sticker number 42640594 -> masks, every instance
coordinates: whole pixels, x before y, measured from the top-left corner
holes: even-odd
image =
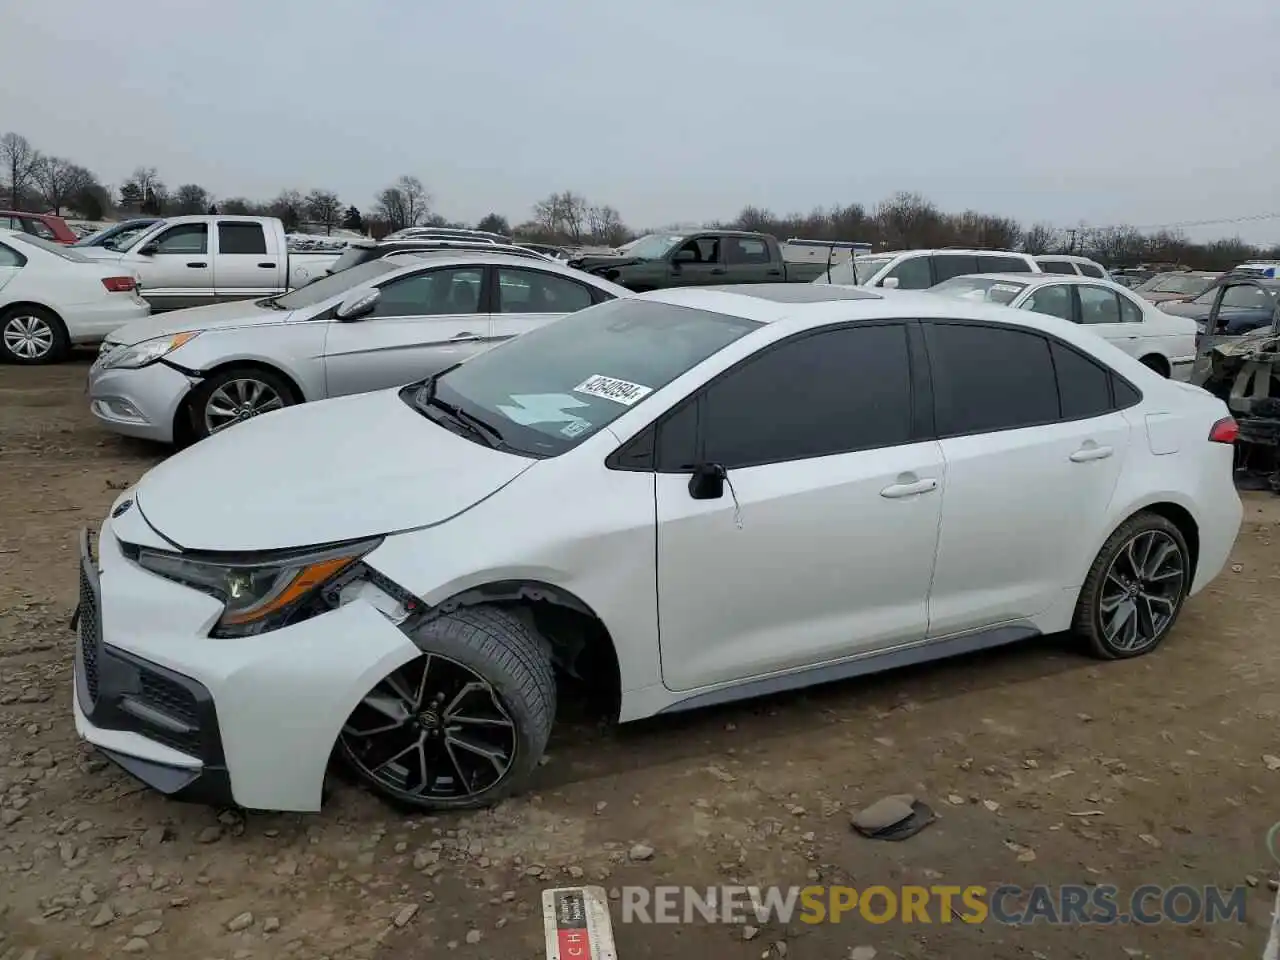
[[[628,406],[633,405],[653,390],[649,387],[623,380],[602,375],[593,375],[574,388],[574,392],[604,398]]]

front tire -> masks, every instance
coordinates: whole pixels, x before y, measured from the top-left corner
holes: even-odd
[[[215,374],[203,382],[191,393],[190,408],[191,437],[199,440],[261,414],[293,405],[297,402],[292,385],[282,376],[272,371],[254,367],[234,367]]]
[[[480,606],[459,609],[421,624],[412,637],[423,654],[389,674],[368,693],[348,718],[339,737],[338,751],[363,782],[397,805],[418,810],[453,810],[489,806],[522,788],[542,757],[554,721],[556,702],[554,673],[548,646],[519,616],[498,607]]]
[[[1091,652],[1102,660],[1126,659],[1149,653],[1161,644],[1177,620],[1191,583],[1191,555],[1181,531],[1169,520],[1152,512],[1137,513],[1118,528],[1104,544],[1089,571],[1079,597],[1073,623],[1073,631],[1090,645]]]
[[[0,359],[10,363],[29,365],[47,364],[62,360],[70,351],[70,342],[66,328],[61,319],[51,311],[39,306],[16,306],[0,313]]]

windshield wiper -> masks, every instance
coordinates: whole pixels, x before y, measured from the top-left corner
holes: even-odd
[[[415,404],[421,408],[433,407],[443,411],[451,417],[459,424],[475,435],[482,437],[488,445],[497,450],[510,447],[500,431],[486,421],[455,405],[441,400],[435,395],[436,378],[431,378],[420,388],[414,400]]]

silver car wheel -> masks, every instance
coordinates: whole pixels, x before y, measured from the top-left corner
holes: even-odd
[[[266,412],[283,408],[286,404],[276,389],[269,384],[253,378],[240,378],[226,382],[213,391],[205,404],[204,421],[206,432],[211,434]]]
[[[55,337],[53,329],[48,321],[38,316],[20,314],[9,318],[4,325],[2,336],[4,345],[10,353],[23,360],[38,360],[48,355],[53,348]]]

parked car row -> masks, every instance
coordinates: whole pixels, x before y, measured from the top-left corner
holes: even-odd
[[[81,536],[73,714],[78,733],[143,782],[174,797],[266,810],[317,811],[332,757],[344,760],[369,787],[403,806],[436,811],[488,805],[523,788],[545,751],[566,673],[607,699],[622,722],[836,680],[1067,630],[1104,661],[1150,654],[1168,637],[1185,603],[1223,570],[1243,513],[1232,480],[1234,422],[1221,399],[1163,376],[1089,331],[1140,303],[1101,279],[1026,271],[943,281],[943,295],[831,284],[766,283],[633,294],[601,277],[505,254],[464,253],[374,259],[232,317],[244,304],[197,309],[115,333],[93,373],[94,404],[162,395],[148,426],[167,433],[185,397],[194,427],[216,435],[169,458],[116,498],[96,535]],[[221,430],[268,396],[276,411]],[[292,399],[353,393],[394,382],[395,387],[296,406]],[[1009,309],[1051,295],[1066,310]],[[283,357],[296,364],[287,378],[262,372]],[[228,476],[268,477],[247,495]]]

